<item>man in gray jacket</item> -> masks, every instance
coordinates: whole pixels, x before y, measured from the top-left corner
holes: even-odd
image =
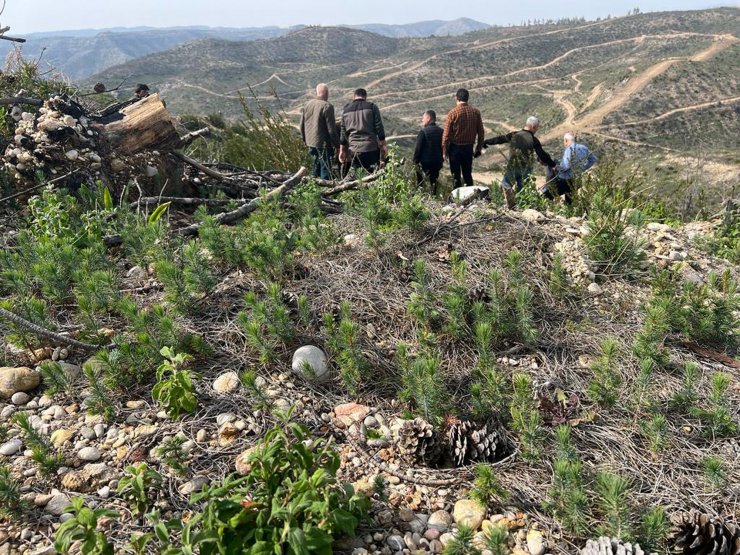
[[[367,92],[363,89],[356,89],[354,93],[353,101],[344,107],[341,121],[340,154],[340,163],[351,159],[352,167],[361,167],[368,171],[372,171],[379,165],[383,165],[387,152],[386,139],[382,120],[379,109],[374,103],[367,101]]]
[[[331,168],[334,157],[335,148],[339,146],[339,135],[336,124],[334,108],[328,101],[329,89],[326,84],[322,83],[316,86],[316,98],[307,102],[303,109],[300,124],[300,128],[304,143],[308,146],[310,154],[314,161],[314,168],[313,175],[322,179],[331,180],[332,176]]]

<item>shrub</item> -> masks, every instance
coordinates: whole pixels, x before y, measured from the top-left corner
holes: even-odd
[[[114,518],[118,516],[116,512],[102,508],[91,509],[85,506],[84,501],[81,497],[76,497],[72,501],[70,506],[64,511],[72,513],[72,517],[63,523],[56,532],[54,548],[63,555],[69,555],[72,551],[74,545],[79,545],[80,554],[88,555],[114,555],[114,547],[107,541],[106,533],[97,530],[99,520],[103,518]]]
[[[54,453],[52,447],[46,438],[32,426],[28,413],[24,412],[18,412],[12,416],[13,421],[19,428],[24,438],[26,446],[31,450],[32,454],[31,458],[37,465],[42,476],[49,476],[53,474],[62,466],[64,460],[62,453]]]
[[[584,486],[582,465],[571,443],[570,427],[566,425],[561,425],[556,428],[556,458],[553,465],[553,473],[552,484],[546,506],[553,516],[561,522],[563,528],[575,534],[581,534],[585,530],[589,512],[587,495]]]
[[[442,421],[447,407],[448,396],[445,389],[444,381],[440,368],[440,359],[438,355],[427,352],[423,352],[414,358],[410,356],[406,345],[400,344],[396,353],[402,373],[401,378],[402,388],[400,394],[401,399],[408,402],[412,402],[419,414],[427,421],[438,424]]]
[[[512,420],[512,428],[520,434],[522,458],[532,461],[539,457],[542,434],[542,417],[534,399],[533,385],[531,377],[525,374],[519,373],[512,377],[513,394],[510,404],[510,412]]]
[[[215,279],[210,271],[208,262],[201,250],[201,245],[199,241],[193,240],[184,245],[170,251],[166,257],[157,260],[155,264],[157,276],[164,286],[166,299],[181,311],[192,311],[195,307],[197,302],[210,293],[215,285]]]
[[[627,540],[631,537],[632,529],[630,518],[630,508],[628,502],[628,497],[630,490],[630,484],[628,480],[620,475],[608,472],[599,472],[596,477],[595,485],[596,495],[596,504],[599,510],[602,522],[600,533],[607,536]]]
[[[593,378],[588,387],[588,394],[591,399],[603,406],[609,407],[614,406],[618,399],[619,393],[619,388],[622,380],[619,374],[617,365],[618,345],[617,341],[612,339],[602,341],[600,357],[592,364]]]
[[[155,450],[156,454],[162,461],[166,465],[177,475],[181,476],[185,475],[187,467],[187,454],[183,448],[187,438],[181,435],[176,435],[164,440],[159,447]]]
[[[443,550],[441,555],[480,555],[480,550],[474,545],[475,531],[468,526],[460,525],[454,537],[448,541]]]
[[[53,397],[60,394],[71,395],[74,390],[74,384],[68,373],[61,367],[59,363],[51,361],[44,361],[39,366],[42,379],[45,386],[45,394]]]
[[[21,483],[12,476],[10,468],[4,465],[0,465],[0,516],[4,516],[9,518],[13,518],[19,516],[23,509],[23,504],[21,498]]]
[[[150,492],[158,488],[162,482],[162,476],[157,472],[149,467],[146,463],[142,462],[136,466],[132,465],[125,468],[123,477],[119,480],[118,487],[118,492],[129,504],[134,515],[143,516],[150,504],[149,497]]]
[[[189,354],[177,353],[168,347],[163,347],[161,353],[165,360],[161,363],[156,372],[157,382],[152,391],[152,398],[161,404],[169,416],[174,419],[178,418],[181,413],[190,413],[196,411],[197,401],[194,391],[193,374],[182,366],[193,358]]]
[[[639,545],[648,552],[658,551],[660,544],[666,539],[671,528],[671,523],[667,516],[663,507],[657,506],[648,509],[642,516],[642,521],[639,530]]]
[[[220,553],[284,553],[288,555],[311,553],[331,553],[331,545],[336,537],[352,535],[369,508],[369,499],[354,493],[350,485],[338,482],[336,475],[340,465],[340,457],[325,440],[310,438],[305,427],[291,423],[270,429],[249,457],[250,474],[238,479],[228,477],[220,484],[193,496],[192,503],[203,503],[203,511],[195,514],[187,523],[172,522],[167,525],[181,533],[182,547],[171,545],[159,551],[166,555],[190,554],[213,555]],[[158,537],[162,537],[162,526],[154,528],[160,530]]]
[[[440,314],[436,307],[437,303],[436,295],[429,278],[426,267],[426,262],[422,259],[417,259],[414,264],[414,280],[411,284],[413,291],[410,296],[407,305],[407,310],[411,317],[428,330],[431,330],[440,316]]]
[[[270,283],[267,287],[267,293],[264,299],[259,299],[256,293],[251,291],[246,294],[245,299],[247,310],[239,313],[237,318],[241,326],[245,331],[248,344],[259,353],[261,362],[265,363],[274,360],[280,348],[285,346],[293,339],[295,331],[290,315],[290,310],[282,298],[282,291],[277,283]]]
[[[476,500],[482,505],[487,507],[494,501],[506,501],[510,496],[508,492],[500,483],[496,475],[492,466],[484,463],[480,463],[475,466],[473,487],[470,493],[471,497]]]
[[[345,385],[352,394],[356,395],[365,378],[370,365],[362,351],[359,326],[352,320],[351,311],[351,305],[346,301],[341,303],[339,311],[339,321],[330,313],[325,314],[323,319],[324,323],[322,330],[327,336],[327,346],[336,360],[339,369],[339,373]]]

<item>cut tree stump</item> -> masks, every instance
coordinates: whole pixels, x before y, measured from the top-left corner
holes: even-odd
[[[168,112],[158,94],[153,94],[121,110],[122,119],[109,123],[103,127],[103,133],[111,150],[117,152],[130,155],[145,150],[170,150],[177,147],[180,142],[180,137]]]

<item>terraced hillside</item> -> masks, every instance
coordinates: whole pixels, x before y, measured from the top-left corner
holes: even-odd
[[[250,88],[268,103],[277,93],[281,104],[294,118],[318,81],[331,84],[335,104],[341,105],[356,87],[366,87],[389,121],[390,133],[400,140],[414,136],[420,113],[430,108],[444,114],[452,105],[455,90],[463,85],[471,90],[473,103],[482,109],[489,132],[500,132],[518,127],[528,115],[537,114],[543,122],[542,136],[553,150],[563,132],[573,129],[599,147],[623,149],[628,155],[661,163],[667,156],[701,156],[701,163],[719,163],[715,182],[737,183],[737,168],[731,157],[737,149],[738,115],[738,82],[740,9],[724,8],[705,11],[653,13],[578,24],[496,28],[454,37],[414,39],[393,39],[350,29],[310,27],[279,38],[251,42],[201,41],[115,67],[98,77],[108,83],[130,75],[130,80],[151,82],[165,94],[172,109],[178,112],[240,114],[239,93]],[[494,168],[503,158],[492,151],[481,160],[481,168]]]

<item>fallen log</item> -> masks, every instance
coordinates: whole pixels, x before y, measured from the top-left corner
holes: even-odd
[[[256,198],[239,208],[232,211],[219,214],[214,217],[216,223],[224,225],[233,223],[242,219],[252,212],[256,210],[263,201],[282,197],[288,193],[301,182],[303,178],[308,172],[307,168],[301,167],[299,171],[292,177],[286,181],[280,186],[272,190],[263,197]],[[197,235],[202,224],[200,222],[178,230],[179,235],[190,236]]]
[[[206,175],[215,179],[229,183],[233,183],[233,178],[209,168],[197,161],[178,151],[174,151],[170,154],[189,165],[197,169]]]
[[[121,110],[121,119],[114,121],[103,126],[102,133],[111,149],[119,153],[130,155],[146,150],[171,150],[179,145],[181,139],[167,110],[159,96],[155,93]]]
[[[242,203],[247,202],[252,199],[223,199],[197,198],[191,198],[164,196],[160,196],[156,197],[142,197],[135,201],[130,203],[130,208],[135,208],[141,204],[147,205],[152,204],[160,204],[168,202],[175,205],[197,205],[218,206],[233,203]]]
[[[0,317],[8,320],[23,328],[36,334],[37,335],[51,339],[59,343],[77,347],[87,350],[96,350],[101,348],[101,346],[82,342],[66,336],[45,329],[1,307],[0,308]]]
[[[22,104],[34,106],[39,106],[39,107],[43,105],[43,100],[39,99],[24,97],[6,97],[4,98],[0,98],[0,106],[5,106],[9,105]]]
[[[180,142],[178,146],[181,148],[190,144],[197,138],[204,137],[210,135],[210,128],[206,127],[189,133],[180,137]]]

